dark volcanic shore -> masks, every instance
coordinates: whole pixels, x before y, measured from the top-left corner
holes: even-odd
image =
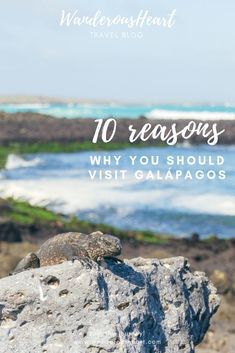
[[[8,144],[13,142],[30,143],[38,142],[42,143],[51,142],[75,142],[91,141],[95,132],[96,124],[93,119],[74,119],[56,118],[33,113],[21,113],[11,114],[0,112],[0,144]],[[152,124],[153,128],[156,124],[160,124],[166,126],[168,132],[170,130],[173,123],[177,123],[177,129],[180,130],[184,128],[189,122],[188,120],[148,120],[143,117],[135,120],[131,119],[122,119],[118,120],[117,129],[113,142],[128,142],[129,135],[128,126],[132,124],[139,132],[142,126],[148,122]],[[211,127],[213,123],[217,123],[219,131],[225,128],[225,132],[219,137],[219,144],[235,144],[235,125],[233,121],[227,120],[222,121],[208,121],[209,126]],[[207,141],[201,136],[194,135],[188,141],[193,144],[199,144],[204,143]],[[148,143],[156,144],[162,141],[149,140]],[[179,136],[178,142],[183,142],[182,136]]]

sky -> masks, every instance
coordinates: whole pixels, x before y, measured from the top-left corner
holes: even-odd
[[[1,0],[0,5],[0,95],[41,95],[94,100],[110,100],[136,102],[203,102],[235,104],[235,0],[229,0],[123,0],[65,0]],[[101,10],[107,16],[114,16],[118,14],[125,16],[136,16],[141,9],[148,10],[153,16],[164,16],[176,8],[176,24],[170,29],[155,27],[143,28],[143,39],[92,39],[91,28],[85,26],[79,27],[75,26],[65,27],[58,26],[63,8],[66,12],[78,9],[80,15],[94,15],[97,10]],[[100,28],[98,32],[127,32],[126,28],[118,27],[110,29]]]

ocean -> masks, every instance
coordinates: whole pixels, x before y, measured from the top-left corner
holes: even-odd
[[[195,231],[203,237],[214,235],[226,238],[235,237],[235,175],[234,160],[235,146],[198,146],[182,145],[177,147],[146,148],[140,149],[132,148],[124,150],[108,152],[92,152],[25,155],[20,157],[13,155],[9,155],[5,169],[0,172],[0,196],[24,199],[33,204],[46,206],[50,209],[66,214],[76,214],[79,218],[97,223],[106,223],[124,229],[135,229],[148,230],[170,234],[178,237],[189,236]],[[165,162],[168,155],[175,159],[179,156],[194,158],[196,162],[192,165],[171,166],[170,170],[174,176],[177,169],[181,169],[183,175],[190,169],[194,179],[163,179],[169,169]],[[125,179],[97,179],[91,180],[89,173],[96,170],[102,174],[105,168],[115,175],[115,171],[122,169],[128,171]],[[110,165],[91,166],[90,156],[103,158],[110,156],[111,160]],[[199,180],[194,177],[197,170],[201,170],[206,177]],[[136,165],[130,166],[129,155],[136,156]],[[217,157],[221,155],[224,159],[224,165],[216,165]],[[114,162],[114,156],[121,156],[121,164],[117,167]],[[137,170],[142,170],[143,179],[138,179],[134,177]],[[221,169],[225,172],[226,178],[221,180],[218,176]],[[145,179],[150,170],[153,174],[155,179]],[[214,178],[207,178],[209,170],[214,170]],[[200,158],[207,161],[207,165],[200,165]],[[142,156],[146,156],[144,164],[139,164]],[[147,157],[150,162],[146,165]],[[163,177],[158,180],[157,175]]]
[[[227,104],[219,105],[208,104],[194,105],[190,104],[174,105],[164,104],[154,105],[152,104],[148,105],[114,104],[64,104],[60,103],[46,104],[28,104],[0,104],[0,111],[3,111],[11,113],[22,112],[34,112],[49,115],[60,118],[64,117],[67,118],[106,118],[112,116],[116,118],[137,118],[140,116],[145,116],[152,119],[181,119],[179,118],[198,120],[198,119],[205,120],[220,120],[222,119],[235,120],[235,106]]]

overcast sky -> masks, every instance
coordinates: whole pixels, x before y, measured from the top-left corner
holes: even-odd
[[[69,0],[3,0],[0,4],[0,94],[44,95],[90,99],[100,99],[133,101],[182,102],[218,102],[235,103],[235,0],[229,0],[112,0],[95,0],[91,1]],[[119,13],[126,16],[136,16],[140,9],[148,10],[154,15],[164,15],[175,9],[177,10],[176,23],[172,29],[150,28],[142,30],[144,36],[142,40],[104,39],[92,39],[90,33],[91,29],[87,27],[59,27],[62,8],[68,11],[78,9],[81,15],[92,15],[99,9],[109,17]],[[121,30],[113,28],[112,31]]]

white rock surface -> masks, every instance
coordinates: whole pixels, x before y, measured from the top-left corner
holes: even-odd
[[[79,262],[67,262],[60,265],[31,270],[0,280],[0,353],[104,353],[108,352],[121,353],[194,353],[194,348],[203,338],[208,328],[210,319],[219,306],[219,299],[216,294],[216,290],[203,273],[191,273],[187,261],[182,257],[162,260],[152,259],[133,259],[122,264],[110,261],[100,267],[94,262],[89,269]]]

